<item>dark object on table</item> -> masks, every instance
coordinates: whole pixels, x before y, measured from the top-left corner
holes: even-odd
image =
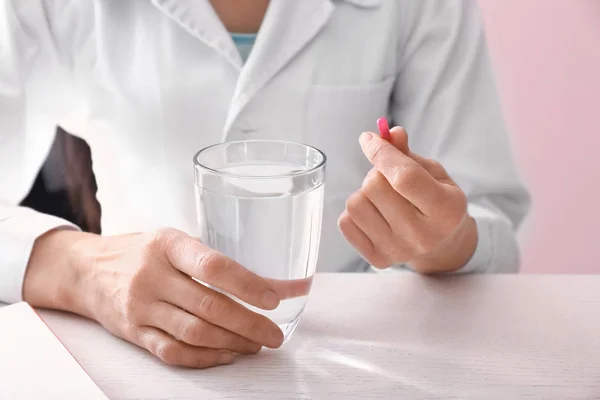
[[[59,127],[56,132],[56,137],[48,157],[41,169],[29,193],[21,204],[41,212],[61,217],[77,225],[84,231],[96,233],[100,233],[100,220],[101,210],[96,198],[97,187],[95,177],[93,173],[90,148],[85,141],[68,133]]]

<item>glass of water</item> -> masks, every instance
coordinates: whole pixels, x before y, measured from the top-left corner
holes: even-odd
[[[234,298],[253,311],[265,315],[280,327],[286,341],[290,338],[298,323],[306,304],[316,266],[321,230],[325,176],[326,156],[318,149],[298,143],[264,140],[253,140],[221,143],[201,150],[194,156],[195,172],[196,205],[200,238],[203,243],[233,259],[248,269],[267,279],[273,284],[281,299],[280,307],[271,311],[262,310]]]

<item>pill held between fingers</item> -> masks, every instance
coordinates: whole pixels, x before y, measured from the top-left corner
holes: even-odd
[[[386,140],[390,140],[391,136],[388,122],[387,122],[386,118],[380,118],[377,120],[377,124],[381,138],[382,138]]]

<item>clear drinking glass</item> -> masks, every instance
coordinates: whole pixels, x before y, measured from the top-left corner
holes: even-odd
[[[316,148],[297,143],[263,140],[230,142],[214,145],[198,152],[194,158],[195,172],[196,205],[200,238],[203,243],[233,259],[245,267],[272,282],[282,300],[278,308],[272,311],[258,309],[230,295],[250,309],[268,317],[282,329],[286,341],[290,338],[298,323],[306,304],[316,266],[321,230],[325,176],[326,156]]]

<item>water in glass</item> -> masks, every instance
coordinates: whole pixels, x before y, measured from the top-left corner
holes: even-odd
[[[201,240],[210,247],[225,254],[252,271],[272,282],[280,296],[284,298],[276,310],[266,311],[241,302],[247,307],[270,318],[283,330],[285,340],[289,339],[296,327],[306,304],[316,265],[320,238],[324,188],[323,174],[310,175],[311,163],[297,157],[268,156],[278,148],[271,145],[270,150],[259,156],[260,151],[251,156],[224,157],[228,160],[219,164],[217,174],[212,181],[205,176],[203,181],[196,185],[196,198]]]

